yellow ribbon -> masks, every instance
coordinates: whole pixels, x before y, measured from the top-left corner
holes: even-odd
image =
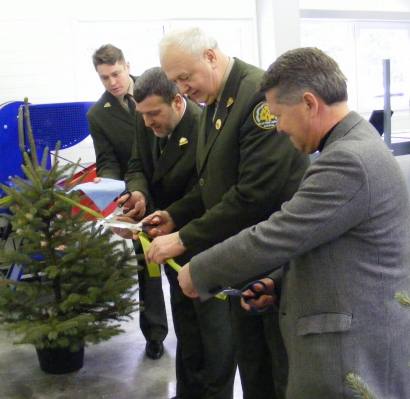
[[[147,258],[146,255],[149,249],[150,243],[150,239],[148,235],[141,231],[138,235],[138,239],[140,240],[143,251],[145,258]],[[147,265],[149,277],[159,277],[161,272],[160,271],[160,267],[157,263],[153,262],[149,262]],[[178,273],[182,268],[174,259],[170,258],[164,261],[167,264]],[[221,300],[227,300],[227,295],[221,293],[214,296]]]

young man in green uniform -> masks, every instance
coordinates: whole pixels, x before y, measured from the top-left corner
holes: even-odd
[[[129,74],[129,67],[121,50],[110,44],[99,47],[93,55],[93,63],[97,73],[106,90],[101,97],[89,111],[87,115],[96,155],[97,176],[123,180],[131,153],[131,146],[137,131],[137,123],[134,103],[130,105],[129,96],[133,96],[133,87],[135,78]],[[165,306],[160,279],[147,279],[145,268],[139,273],[139,291],[140,301],[144,303],[144,310],[140,312],[140,327],[147,341],[146,348],[146,355],[153,359],[159,359],[163,353],[163,343],[168,331]],[[145,209],[144,198],[140,198],[141,205]],[[141,250],[136,246],[137,254]]]
[[[134,208],[134,201],[142,195],[146,198],[149,211],[165,208],[184,196],[196,183],[195,156],[196,152],[198,123],[201,112],[200,107],[180,94],[176,85],[168,80],[161,68],[156,67],[148,70],[135,80],[134,96],[138,113],[142,116],[137,123],[145,123],[146,129],[138,127],[126,176],[127,187],[132,193],[131,198],[124,204],[129,208]],[[177,272],[165,265],[165,272],[169,281],[172,313],[177,340],[176,361],[177,386],[176,393],[178,399],[232,398],[234,376],[234,358],[231,329],[229,321],[229,302],[216,299],[212,299],[204,303],[186,297],[180,289],[177,278]],[[179,263],[184,263],[192,256],[188,251],[184,256],[176,259]],[[132,216],[133,210],[126,215]]]
[[[162,211],[156,212],[146,218],[147,222],[159,223],[158,228],[151,231],[152,236],[166,234],[153,240],[148,258],[158,262],[185,252],[198,253],[256,223],[278,210],[283,202],[289,200],[297,189],[308,163],[307,157],[295,150],[287,137],[276,132],[275,119],[270,113],[259,87],[263,71],[238,59],[228,57],[218,47],[216,42],[198,28],[168,33],[160,43],[160,56],[161,64],[168,78],[176,82],[182,92],[199,103],[206,103],[206,108],[200,122],[197,156],[198,183],[189,194]],[[232,298],[231,303],[231,318],[243,391],[245,399],[284,398],[287,378],[287,360],[279,330],[277,313],[273,309],[264,314],[252,315],[243,310],[237,298]],[[193,213],[202,215],[191,221]]]

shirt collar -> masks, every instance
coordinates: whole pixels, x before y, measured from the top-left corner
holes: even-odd
[[[336,127],[339,123],[338,121],[322,138],[319,143],[317,150],[321,153],[328,139]]]
[[[227,81],[231,71],[234,63],[234,59],[233,57],[229,57],[227,66],[224,73],[221,84],[221,87],[218,95],[216,101],[218,104],[221,98]]]

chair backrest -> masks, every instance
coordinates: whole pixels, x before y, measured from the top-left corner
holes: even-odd
[[[1,161],[0,172],[0,183],[5,184],[9,184],[9,177],[15,175],[21,176],[23,173],[21,169],[21,165],[23,160],[22,154],[19,148],[18,127],[18,111],[23,102],[9,102],[0,105],[0,157]],[[3,192],[0,188],[0,198]]]
[[[93,102],[73,102],[69,103],[64,103],[29,105],[31,123],[38,153],[40,157],[47,146],[51,151],[55,148],[57,141],[61,141],[61,148],[68,148],[78,143],[84,139],[89,135],[89,130],[86,115]],[[19,107],[23,105],[23,102],[18,101],[16,102],[10,102],[0,105],[0,157],[1,161],[0,174],[0,183],[10,185],[10,176],[23,176],[21,166],[23,159],[19,146],[18,125],[18,115]],[[25,148],[28,148],[28,144],[27,135],[25,135]],[[4,196],[4,192],[0,190],[0,197]],[[50,166],[50,157],[48,164]]]
[[[370,116],[369,121],[376,129],[379,133],[382,136],[384,132],[384,110],[373,110]],[[393,111],[391,111],[391,115],[393,115]]]

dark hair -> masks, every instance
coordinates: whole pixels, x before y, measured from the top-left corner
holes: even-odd
[[[162,97],[165,103],[171,104],[175,97],[178,91],[176,84],[169,80],[166,75],[160,67],[154,67],[147,70],[138,77],[135,82],[134,87],[134,98],[137,103],[141,102],[147,98],[148,96],[155,95]]]
[[[318,48],[305,47],[288,51],[276,59],[269,67],[263,77],[261,85],[261,91],[265,92],[272,88],[276,88],[276,97],[278,102],[287,103],[295,103],[299,102],[304,91],[312,91],[317,95],[328,105],[347,100],[347,90],[346,79],[335,60],[330,57]]]
[[[117,62],[121,63],[125,63],[125,59],[122,50],[110,44],[103,45],[95,51],[92,57],[93,62],[95,69],[99,65],[104,64],[113,65]]]

